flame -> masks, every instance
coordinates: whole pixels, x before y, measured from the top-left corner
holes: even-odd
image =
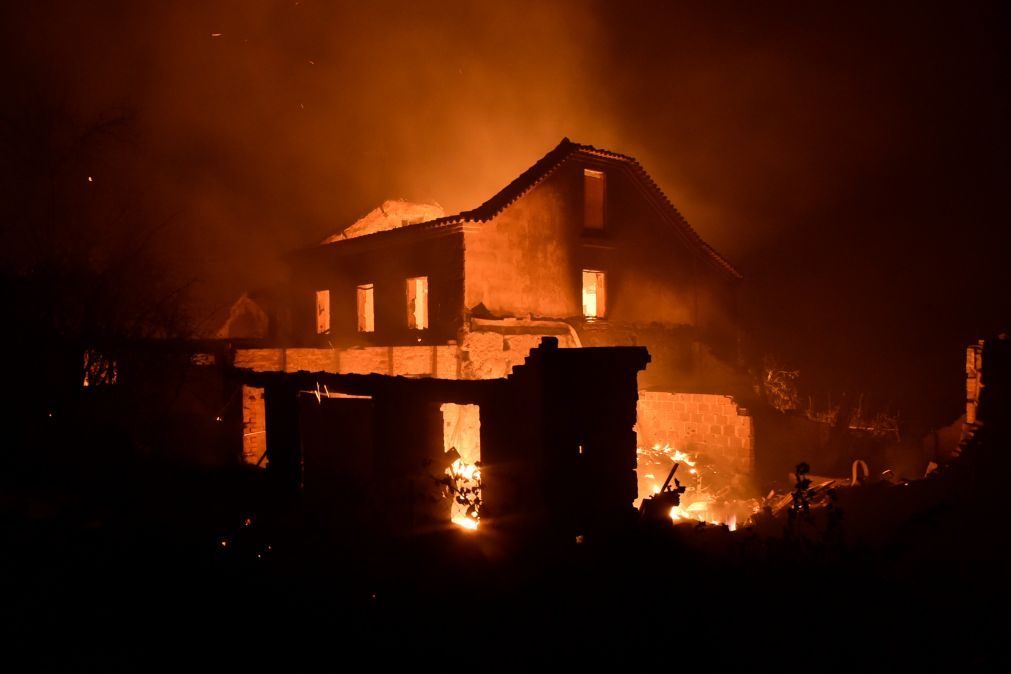
[[[681,503],[670,510],[670,517],[673,522],[678,523],[690,522],[725,526],[731,531],[737,531],[737,509],[746,504],[742,500],[722,500],[712,489],[703,487],[703,473],[696,467],[698,457],[673,447],[668,443],[657,443],[651,447],[637,448],[638,462],[640,473],[640,494],[659,494],[661,481],[656,475],[665,474],[674,463],[682,464],[691,478],[681,499]],[[758,511],[757,502],[750,503],[754,512]],[[713,473],[710,469],[706,475]]]
[[[477,530],[479,525],[479,520],[477,519],[466,516],[457,516],[452,518],[452,523],[464,529],[464,530],[473,531]]]
[[[703,500],[694,502],[687,504],[680,504],[671,509],[670,517],[675,522],[688,520],[705,523],[709,502]],[[713,521],[712,524],[719,524],[719,522]]]
[[[687,505],[679,505],[672,508],[669,515],[674,523],[680,522],[689,521],[718,526],[725,525],[732,532],[737,530],[737,517],[736,513],[732,513],[724,519],[717,516],[708,517],[709,513],[708,511],[710,503],[707,501],[696,501]]]
[[[456,459],[452,464],[449,470],[451,475],[455,477],[467,480],[480,481],[481,478],[480,469],[477,465],[463,462],[462,459]]]
[[[688,468],[691,475],[697,475],[696,460],[687,453],[672,447],[669,443],[663,444],[658,443],[647,449],[636,448],[640,470],[645,470],[648,465],[650,471],[641,473],[641,478],[649,482],[648,486],[640,483],[641,490],[649,489],[654,493],[658,493],[660,489],[660,483],[673,463],[679,463]],[[656,477],[660,473],[660,478]]]
[[[464,492],[479,496],[481,485],[481,471],[478,465],[465,462],[461,459],[456,459],[446,471],[455,484],[456,493],[452,494],[453,498],[451,519],[452,523],[465,529],[472,531],[478,528],[480,517],[478,510],[480,502],[461,503],[457,498],[457,493]]]

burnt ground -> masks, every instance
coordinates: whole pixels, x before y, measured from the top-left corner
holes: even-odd
[[[840,495],[834,507],[794,521],[773,518],[733,533],[719,527],[630,525],[609,539],[561,546],[540,543],[506,549],[496,535],[443,531],[392,544],[336,543],[302,514],[298,501],[273,499],[260,474],[242,471],[202,470],[143,461],[121,464],[117,472],[84,462],[71,469],[13,467],[0,477],[0,588],[5,650],[14,670],[130,671],[186,667],[325,669],[403,663],[415,667],[489,669],[557,663],[632,668],[700,666],[777,667],[788,671],[914,665],[991,668],[1008,659],[1004,635],[1008,602],[1006,492],[1001,488],[1007,439],[985,437],[961,462],[934,478],[905,486],[868,486]]]

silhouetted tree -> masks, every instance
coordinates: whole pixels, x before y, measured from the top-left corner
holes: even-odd
[[[27,446],[48,442],[46,431],[65,418],[81,391],[87,353],[111,356],[119,345],[140,340],[175,338],[188,334],[187,283],[173,277],[159,248],[159,236],[166,233],[171,217],[153,214],[144,197],[125,179],[112,186],[101,186],[98,168],[110,177],[128,175],[134,115],[122,110],[88,115],[31,87],[16,88],[0,105],[0,153],[5,157],[0,174],[0,216],[5,221],[0,240],[0,309],[5,325],[0,341],[9,366],[0,408],[6,426],[20,442],[9,443],[11,453],[34,451]]]

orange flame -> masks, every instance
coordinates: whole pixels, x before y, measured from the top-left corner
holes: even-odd
[[[457,516],[452,518],[452,523],[468,531],[474,531],[478,529],[479,524],[479,520],[466,516]]]

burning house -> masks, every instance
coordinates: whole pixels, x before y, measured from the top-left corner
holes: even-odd
[[[256,372],[294,372],[425,377],[447,380],[505,379],[546,336],[563,347],[646,346],[653,362],[640,376],[636,429],[640,448],[639,496],[658,488],[674,452],[687,452],[723,475],[747,476],[753,468],[753,422],[737,403],[750,387],[736,369],[738,334],[734,293],[742,276],[693,229],[635,158],[565,140],[476,209],[447,215],[439,205],[389,201],[341,231],[288,255],[289,279],[270,304],[245,296],[236,306],[219,336],[244,344],[235,353],[234,366]],[[482,457],[480,428],[484,411],[476,404],[452,404],[442,407],[445,448],[459,456],[458,469],[465,471]],[[244,454],[248,462],[263,465],[268,459],[263,388],[249,381],[243,390]],[[581,395],[574,378],[571,390],[556,392],[574,401]]]

